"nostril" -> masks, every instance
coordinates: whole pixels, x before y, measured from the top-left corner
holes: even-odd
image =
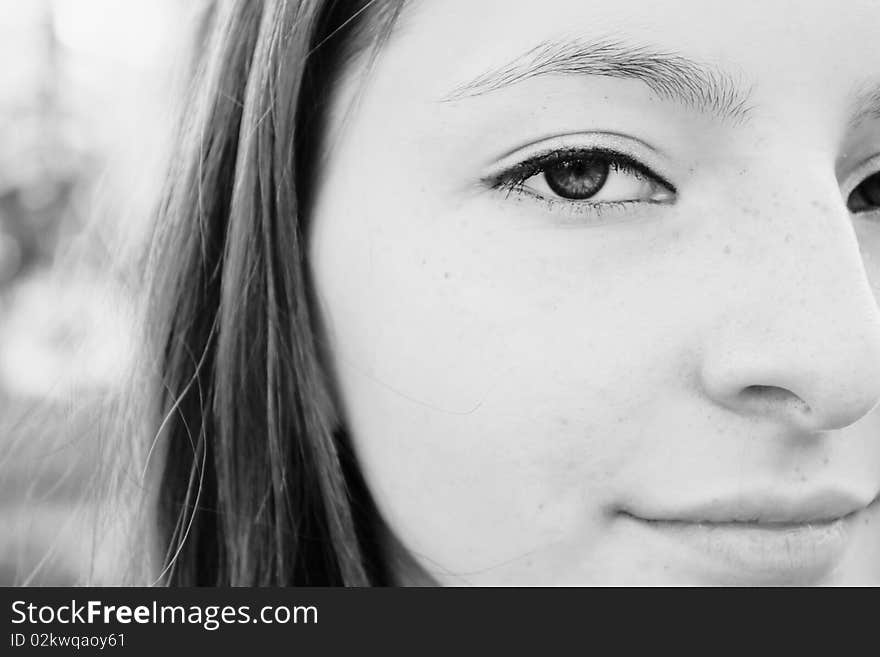
[[[811,414],[812,410],[809,405],[798,395],[783,387],[763,385],[751,385],[744,388],[740,394],[743,401],[754,409],[761,409],[769,412],[778,411],[796,412],[805,415]]]

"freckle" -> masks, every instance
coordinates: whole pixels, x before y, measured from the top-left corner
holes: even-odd
[[[562,426],[568,426],[569,424],[569,420],[566,418],[559,418],[559,424]]]
[[[450,273],[448,272],[444,272],[444,279],[448,279],[450,277]]]
[[[725,245],[723,251],[724,254],[726,255],[730,255],[732,252],[730,245]]]
[[[785,243],[791,243],[791,242],[793,239],[793,237],[791,233],[787,233],[784,239]]]
[[[823,458],[823,463],[824,465],[828,465],[830,462],[829,458],[828,457],[824,457],[826,458]]]

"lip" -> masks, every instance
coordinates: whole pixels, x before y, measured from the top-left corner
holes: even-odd
[[[754,493],[742,493],[730,496],[718,496],[706,502],[683,503],[678,505],[675,511],[670,512],[648,507],[641,512],[637,510],[629,513],[641,519],[672,522],[703,523],[801,524],[823,523],[843,518],[866,508],[876,500],[841,490],[826,490],[797,495]]]
[[[876,501],[837,491],[826,492],[797,497],[739,495],[685,506],[673,513],[620,511],[621,519],[664,543],[689,567],[714,574],[720,582],[749,582],[757,584],[814,584],[828,578],[843,559],[849,546],[852,526],[858,516]]]

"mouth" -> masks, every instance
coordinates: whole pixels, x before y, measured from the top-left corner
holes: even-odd
[[[685,505],[675,512],[622,510],[617,513],[621,521],[661,542],[690,567],[713,573],[722,581],[762,584],[810,584],[825,580],[843,560],[850,542],[851,530],[856,518],[877,502],[838,492],[825,493],[799,497],[739,496],[713,500],[704,504]]]

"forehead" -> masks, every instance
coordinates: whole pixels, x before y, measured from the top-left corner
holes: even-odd
[[[844,8],[833,0],[740,0],[736,2],[706,2],[702,0],[617,0],[613,3],[578,0],[543,0],[539,3],[492,0],[415,0],[407,6],[393,39],[388,44],[381,68],[393,78],[397,93],[426,100],[441,99],[489,71],[497,71],[543,44],[564,42],[608,42],[679,55],[723,73],[766,100],[787,102],[796,107],[820,99],[838,98],[840,103],[828,110],[851,111],[873,93],[873,85],[880,76],[880,48],[875,30],[880,23],[880,2],[853,0]]]

